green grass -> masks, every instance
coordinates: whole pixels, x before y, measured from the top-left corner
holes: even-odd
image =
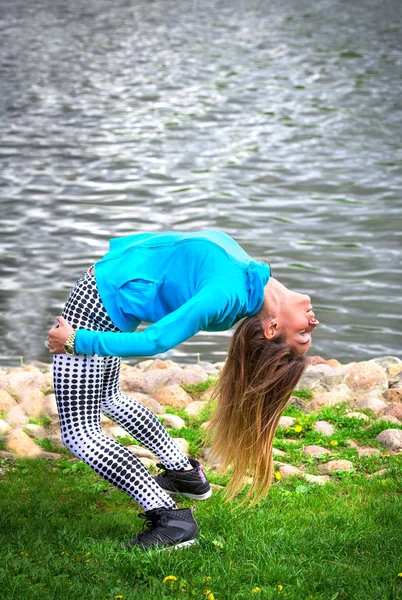
[[[208,389],[216,384],[218,380],[218,376],[210,376],[206,381],[196,384],[181,384],[180,387],[181,387],[196,400],[198,396],[199,396]]]
[[[0,549],[0,598],[20,600],[50,599],[61,600],[154,600],[165,599],[236,600],[256,599],[317,600],[402,600],[402,523],[402,455],[391,455],[374,441],[380,430],[390,428],[388,423],[363,422],[345,417],[346,404],[306,415],[290,405],[285,414],[295,416],[303,431],[278,430],[274,446],[287,451],[282,461],[306,468],[311,473],[316,473],[319,463],[334,458],[348,458],[356,465],[352,473],[339,473],[323,487],[295,479],[275,483],[266,499],[248,511],[233,511],[243,496],[230,504],[224,502],[222,492],[216,491],[208,501],[197,503],[196,518],[202,530],[197,546],[172,552],[115,551],[118,544],[135,536],[141,529],[137,504],[93,473],[89,467],[66,454],[57,461],[36,460],[0,461],[0,530],[2,534]],[[173,433],[188,440],[195,456],[200,450],[205,435],[198,426],[210,415],[210,406],[201,416],[190,418],[181,410],[173,411],[186,419],[186,427]],[[334,455],[313,460],[300,452],[303,445],[320,441],[320,445],[332,450]],[[382,449],[382,456],[358,458],[356,450],[346,445],[348,439]],[[335,434],[328,439],[313,432],[314,421],[326,419],[335,425]],[[208,470],[211,482],[226,486],[227,475]],[[387,467],[386,474],[368,478],[368,474]],[[162,582],[169,574],[177,578],[174,582]],[[183,500],[179,506],[189,507],[192,502]],[[287,443],[288,438],[299,439],[297,444]]]

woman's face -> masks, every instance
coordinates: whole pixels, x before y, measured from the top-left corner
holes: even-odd
[[[312,340],[312,333],[315,327],[319,325],[319,321],[315,319],[315,315],[312,308],[310,296],[294,292],[290,292],[287,298],[280,303],[277,316],[280,333],[284,333],[289,344],[297,349],[299,353],[304,354],[308,351]]]

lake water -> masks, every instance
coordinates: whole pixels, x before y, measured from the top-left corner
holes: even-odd
[[[268,258],[278,279],[292,289],[310,294],[321,326],[316,330],[311,353],[347,361],[391,354],[401,356],[402,120],[402,5],[401,1],[297,0],[126,0],[34,0],[3,1],[0,6],[0,252],[0,365],[9,366],[32,360],[50,361],[45,334],[62,307],[71,285],[90,264],[107,252],[109,238],[141,231],[222,229],[239,241],[251,255]],[[181,361],[223,360],[231,332],[219,334],[202,333],[165,355]]]

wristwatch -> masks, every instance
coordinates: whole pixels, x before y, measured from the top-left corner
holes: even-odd
[[[69,337],[66,342],[64,346],[64,352],[69,355],[74,355],[75,353],[75,341],[76,331],[74,330]]]

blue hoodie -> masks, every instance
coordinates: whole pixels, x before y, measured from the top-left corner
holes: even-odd
[[[264,296],[264,287],[270,278],[270,268],[268,264],[254,260],[228,235],[219,231],[210,230],[198,232],[143,233],[110,240],[110,250],[95,266],[95,277],[101,299],[111,319],[121,332],[106,332],[81,329],[76,333],[75,348],[78,354],[106,356],[151,356],[171,349],[200,331],[221,331],[229,329],[242,318],[255,315],[262,307]],[[141,332],[134,332],[142,321],[153,324]]]

